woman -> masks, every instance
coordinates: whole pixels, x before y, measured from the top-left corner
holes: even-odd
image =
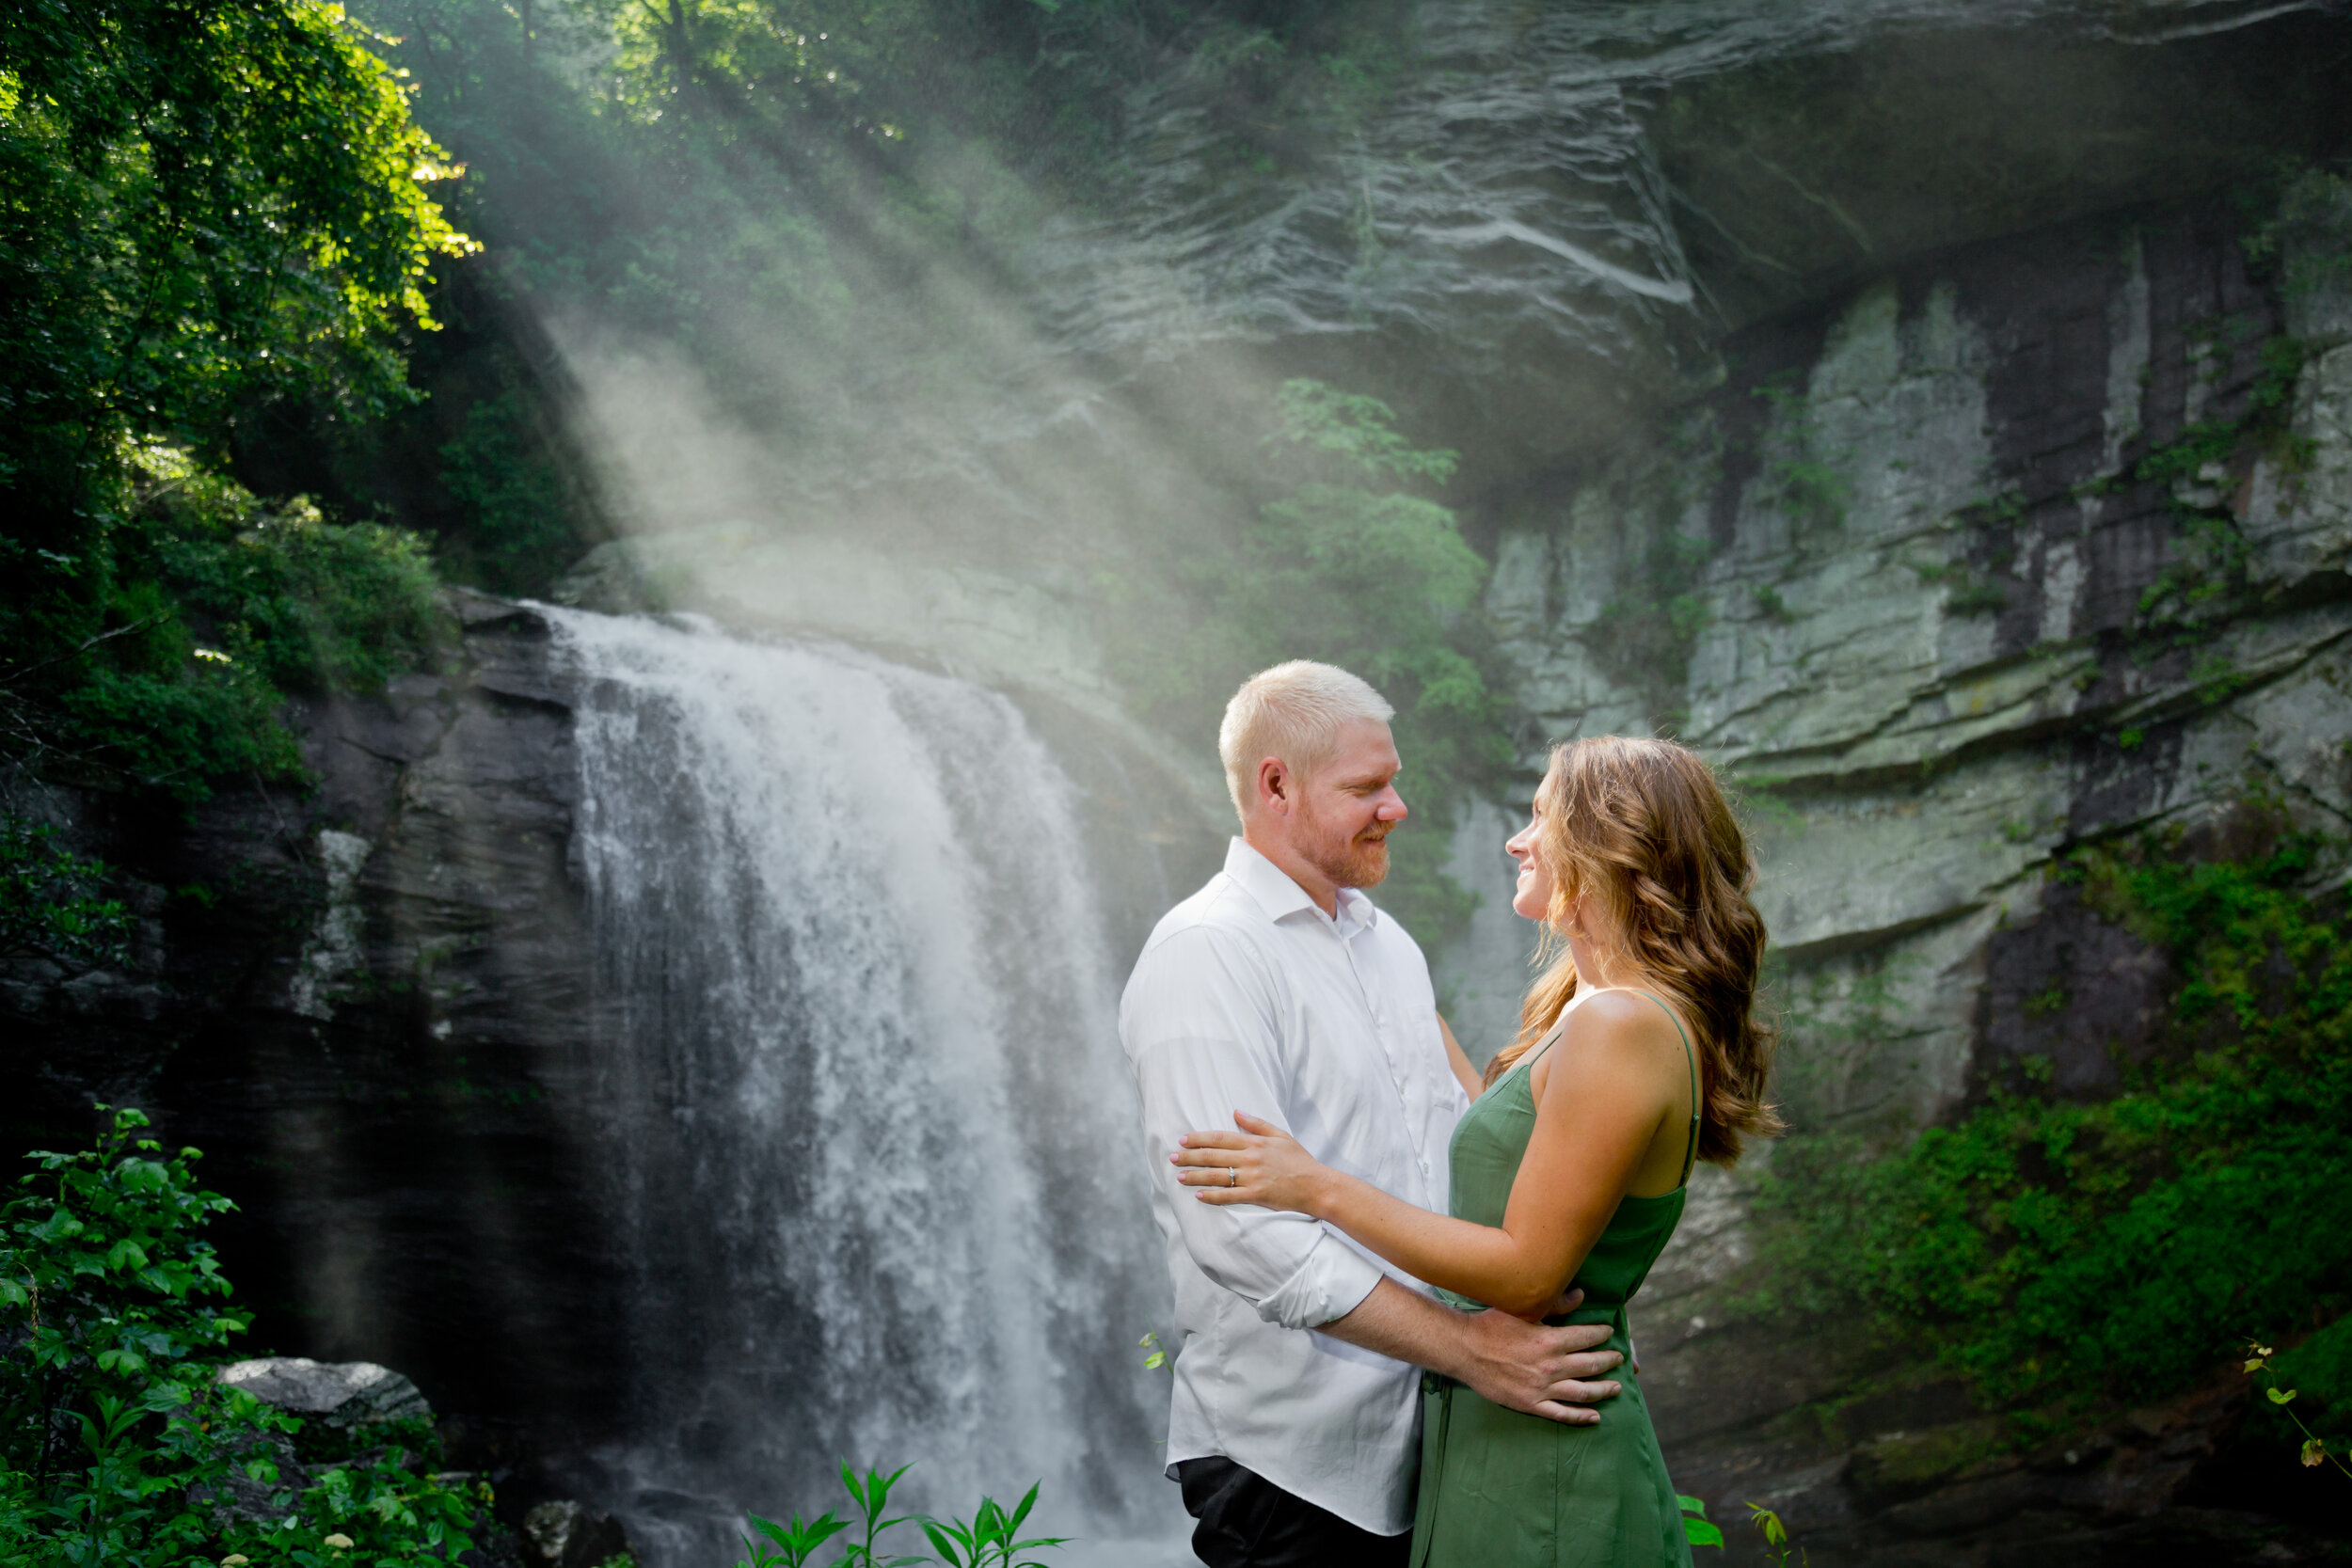
[[[1526,828],[1505,847],[1519,864],[1514,911],[1544,923],[1546,944],[1564,948],[1529,990],[1517,1040],[1496,1056],[1452,1141],[1452,1217],[1437,1216],[1322,1165],[1273,1125],[1237,1115],[1242,1132],[1191,1133],[1174,1160],[1201,1202],[1259,1204],[1321,1217],[1466,1309],[1487,1306],[1534,1316],[1570,1284],[1585,1292],[1570,1322],[1612,1323],[1612,1346],[1629,1356],[1626,1307],[1677,1225],[1693,1159],[1732,1164],[1745,1136],[1780,1128],[1763,1095],[1772,1048],[1769,1030],[1750,1016],[1765,930],[1749,895],[1754,863],[1718,784],[1697,755],[1672,742],[1602,736],[1556,748]],[[1413,1568],[1689,1564],[1683,1525],[1636,1378],[1592,1426],[1569,1426],[1503,1409],[1446,1380],[1428,1379]]]

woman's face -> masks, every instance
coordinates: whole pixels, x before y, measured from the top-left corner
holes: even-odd
[[[1549,916],[1554,888],[1554,877],[1536,851],[1536,842],[1543,821],[1540,797],[1534,804],[1530,823],[1505,844],[1506,851],[1518,863],[1518,878],[1512,910],[1524,918],[1542,922]]]

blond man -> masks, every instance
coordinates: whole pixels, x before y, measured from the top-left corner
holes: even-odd
[[[1197,1522],[1194,1550],[1210,1568],[1403,1567],[1412,1524],[1422,1368],[1457,1379],[1496,1403],[1568,1423],[1598,1419],[1589,1405],[1618,1392],[1605,1325],[1547,1327],[1497,1312],[1461,1314],[1335,1230],[1302,1214],[1197,1203],[1169,1161],[1187,1130],[1228,1127],[1238,1110],[1281,1126],[1319,1160],[1431,1212],[1447,1212],[1447,1142],[1479,1079],[1438,1014],[1424,958],[1412,939],[1362,892],[1387,876],[1390,833],[1406,818],[1388,703],[1363,680],[1329,665],[1296,660],[1254,674],[1232,697],[1219,733],[1219,752],[1241,828],[1217,876],[1164,917],[1147,943],[1121,999],[1120,1037],[1139,1090],[1146,1147],[1177,1311],[1168,1465]]]

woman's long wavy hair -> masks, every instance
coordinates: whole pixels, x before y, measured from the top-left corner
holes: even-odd
[[[1752,898],[1754,859],[1722,789],[1708,765],[1686,747],[1666,740],[1605,736],[1557,746],[1536,797],[1541,823],[1534,850],[1552,875],[1553,892],[1537,962],[1551,958],[1525,996],[1518,1037],[1489,1064],[1486,1077],[1490,1085],[1548,1034],[1578,990],[1579,976],[1564,934],[1580,895],[1613,934],[1620,949],[1674,1004],[1695,1030],[1703,1104],[1697,1158],[1727,1165],[1738,1159],[1745,1136],[1777,1134],[1784,1125],[1766,1097],[1775,1033],[1753,1012],[1767,930]]]

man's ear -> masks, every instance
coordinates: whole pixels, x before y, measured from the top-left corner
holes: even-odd
[[[1279,816],[1287,816],[1294,800],[1295,780],[1281,759],[1270,756],[1262,759],[1257,771],[1258,803],[1262,809]]]

